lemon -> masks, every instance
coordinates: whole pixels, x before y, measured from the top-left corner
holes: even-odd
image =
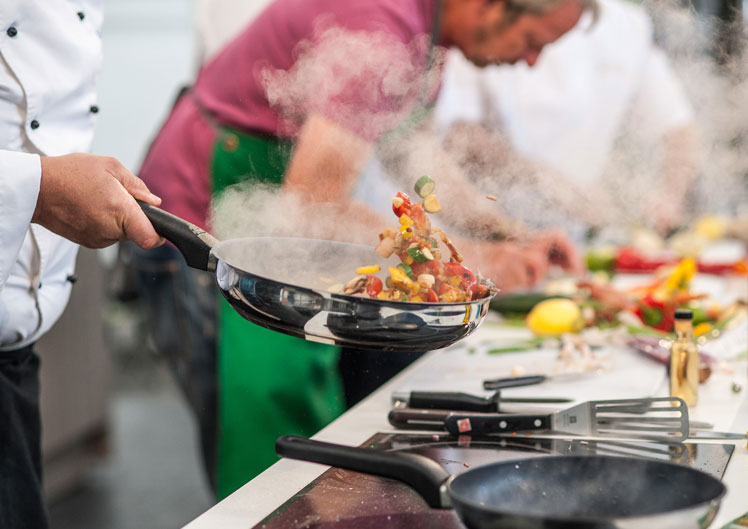
[[[558,336],[565,333],[574,332],[581,330],[584,324],[580,307],[574,301],[564,298],[552,298],[539,303],[527,314],[526,323],[529,329],[538,336]]]

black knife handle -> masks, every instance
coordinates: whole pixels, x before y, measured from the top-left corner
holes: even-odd
[[[489,413],[498,411],[499,396],[498,392],[491,397],[485,398],[461,392],[442,392],[414,391],[410,393],[409,407],[413,408],[426,409],[457,410]]]
[[[451,413],[445,419],[444,424],[448,432],[457,435],[478,435],[494,433],[514,432],[530,430],[551,430],[551,414],[531,415],[491,414],[475,414]]]
[[[485,390],[496,390],[514,387],[518,387],[539,384],[543,382],[548,378],[544,375],[533,375],[531,376],[515,377],[487,380],[482,383]]]

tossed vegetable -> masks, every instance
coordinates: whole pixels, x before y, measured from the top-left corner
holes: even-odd
[[[441,207],[435,193],[436,184],[429,177],[423,176],[415,183],[415,192],[423,199],[422,203],[415,202],[405,193],[399,192],[392,199],[392,210],[400,222],[396,229],[388,228],[379,234],[379,242],[374,250],[385,259],[395,254],[401,261],[397,266],[388,266],[389,276],[383,281],[374,275],[380,271],[379,265],[362,266],[356,269],[358,276],[345,285],[343,291],[347,294],[362,295],[387,300],[418,302],[463,302],[486,297],[495,293],[495,286],[488,280],[477,276],[468,268],[462,264],[463,259],[458,250],[442,230],[433,227],[427,214],[440,211]],[[442,256],[439,241],[445,245],[449,253],[449,261],[441,262]]]

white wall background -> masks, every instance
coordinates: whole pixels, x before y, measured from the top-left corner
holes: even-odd
[[[114,156],[134,172],[138,169],[148,143],[167,114],[174,96],[180,86],[191,81],[194,75],[196,61],[192,15],[192,0],[103,0],[104,14],[103,36],[104,62],[99,88],[99,120],[92,150],[97,154]]]

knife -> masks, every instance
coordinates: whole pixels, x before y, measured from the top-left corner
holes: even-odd
[[[489,397],[482,397],[460,392],[407,391],[399,391],[392,394],[392,404],[404,403],[408,408],[425,409],[432,409],[485,412],[498,412],[501,403],[535,403],[550,404],[569,403],[574,399],[561,398],[525,397],[502,397],[498,391]]]
[[[388,420],[392,426],[401,429],[433,430],[440,431],[445,431],[445,420],[450,413],[449,411],[435,411],[422,409],[406,408],[397,408],[390,411],[388,415]],[[690,431],[686,442],[691,439],[698,440],[740,440],[748,438],[748,434],[725,432],[699,431]],[[547,438],[549,435],[539,432],[523,432],[523,436],[531,438]]]
[[[570,373],[564,373],[556,375],[533,375],[484,380],[483,387],[486,390],[495,390],[532,385],[539,384],[548,380],[578,380],[586,378],[593,374],[592,372],[572,372]]]

